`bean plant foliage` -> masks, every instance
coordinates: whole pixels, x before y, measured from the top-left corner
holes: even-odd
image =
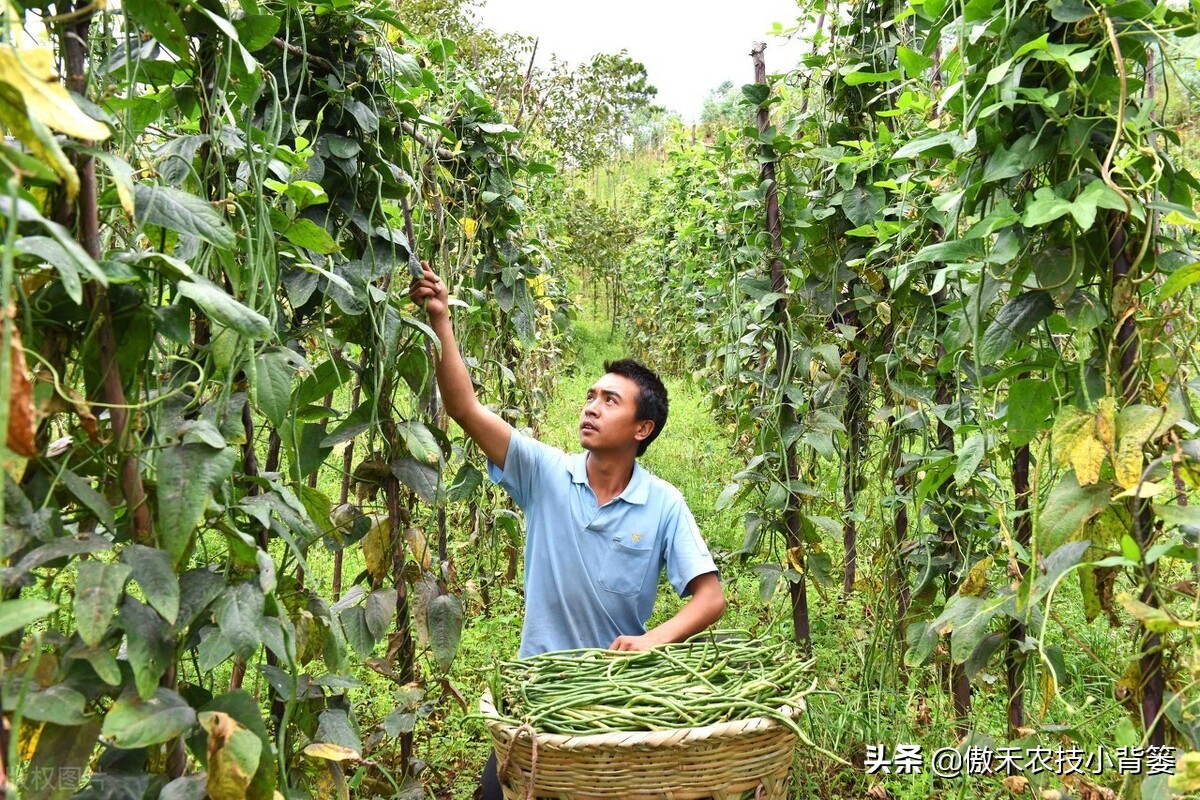
[[[368,794],[421,796],[412,749],[414,722],[440,703],[462,700],[445,676],[457,649],[463,613],[444,539],[446,505],[477,511],[481,475],[446,432],[431,379],[435,340],[406,294],[421,259],[430,259],[455,290],[469,360],[514,423],[527,424],[557,355],[569,304],[527,216],[532,187],[555,168],[522,155],[522,133],[495,108],[448,38],[415,34],[390,5],[348,0],[305,2],[130,0],[120,3],[6,3],[0,47],[0,204],[4,208],[2,410],[7,436],[0,545],[4,773],[28,797],[266,798],[331,792],[347,797],[350,766]],[[383,720],[360,718],[348,698],[366,669],[392,682],[396,711]],[[362,552],[363,572],[341,578],[344,549]],[[333,586],[313,579],[313,559],[334,560]],[[385,764],[368,760],[382,742],[402,755]]]
[[[882,634],[864,653],[864,675],[894,687],[898,667],[937,664],[966,735],[973,697],[988,691],[998,667],[1006,677],[1007,724],[985,732],[1029,747],[1077,663],[1093,655],[1059,616],[1064,595],[1081,598],[1085,625],[1099,618],[1124,629],[1126,659],[1110,677],[1114,698],[1127,708],[1126,739],[1200,750],[1197,728],[1197,430],[1194,324],[1198,181],[1178,155],[1179,136],[1160,121],[1172,63],[1194,59],[1195,10],[1175,3],[1110,2],[812,3],[798,28],[813,49],[797,69],[743,86],[743,102],[761,124],[723,130],[702,147],[679,142],[641,202],[647,225],[628,270],[631,333],[665,364],[684,364],[739,435],[749,463],[721,499],[748,507],[742,557],[759,573],[763,600],[787,585],[798,639],[808,644],[808,590],[833,603],[862,594]],[[1145,780],[1146,797],[1168,791],[1162,776]],[[1200,789],[1193,774],[1171,780],[1178,792]],[[1024,699],[1035,692],[1040,709],[1028,715]]]

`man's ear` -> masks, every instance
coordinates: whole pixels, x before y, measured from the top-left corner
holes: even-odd
[[[653,432],[655,428],[655,424],[653,420],[639,420],[637,424],[638,426],[635,432],[635,440],[641,442],[648,438]]]

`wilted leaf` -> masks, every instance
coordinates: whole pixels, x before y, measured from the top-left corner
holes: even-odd
[[[27,458],[35,457],[38,453],[36,444],[37,416],[33,400],[33,388],[29,378],[21,340],[20,328],[11,324],[9,357],[10,373],[9,400],[6,447],[14,453]]]

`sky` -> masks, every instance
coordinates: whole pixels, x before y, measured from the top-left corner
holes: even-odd
[[[749,51],[756,40],[768,42],[765,56],[768,72],[782,72],[793,66],[801,54],[801,44],[769,36],[774,22],[793,28],[798,13],[796,0],[668,0],[610,0],[586,3],[563,0],[487,0],[477,15],[486,26],[500,32],[519,33],[540,38],[537,66],[548,66],[551,53],[575,65],[587,61],[596,53],[626,50],[632,58],[645,64],[650,83],[658,89],[656,104],[679,113],[686,123],[698,120],[707,93],[728,79],[737,86],[754,81]]]

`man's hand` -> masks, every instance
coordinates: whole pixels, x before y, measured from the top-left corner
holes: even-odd
[[[616,651],[627,651],[631,652],[640,651],[647,651],[661,644],[651,634],[647,633],[639,636],[632,636],[624,635],[617,637],[608,649]]]
[[[410,298],[417,304],[423,306],[431,319],[437,318],[448,315],[448,290],[441,278],[434,273],[425,262],[422,262],[424,278],[413,280],[410,289]]]

